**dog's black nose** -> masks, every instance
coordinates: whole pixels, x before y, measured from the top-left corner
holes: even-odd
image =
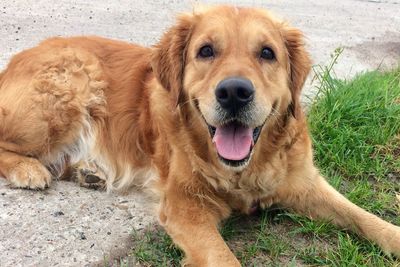
[[[253,100],[254,96],[254,89],[253,85],[251,81],[247,79],[239,77],[232,77],[221,81],[217,86],[215,91],[216,99],[220,103],[221,107],[230,112],[234,114],[241,108]]]

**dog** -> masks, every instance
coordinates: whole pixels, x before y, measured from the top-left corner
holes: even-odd
[[[300,105],[301,90],[311,67],[311,58],[305,49],[302,32],[266,11],[252,8],[225,6],[217,6],[179,16],[175,25],[165,32],[158,44],[149,48],[123,42],[96,37],[55,38],[46,40],[36,47],[15,55],[0,76],[0,175],[6,178],[13,187],[43,189],[50,185],[52,178],[62,175],[66,168],[75,164],[90,163],[103,172],[108,190],[123,190],[133,186],[149,186],[159,193],[159,220],[173,240],[186,253],[183,264],[193,266],[241,266],[219,234],[218,224],[234,211],[250,213],[256,204],[263,208],[276,204],[312,218],[328,220],[337,225],[352,230],[375,242],[386,252],[400,256],[400,227],[388,223],[353,204],[329,185],[314,165],[312,147],[305,116]]]

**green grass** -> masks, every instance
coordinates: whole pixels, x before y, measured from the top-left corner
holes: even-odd
[[[340,52],[334,56],[331,66],[316,69],[319,92],[309,108],[308,118],[314,146],[316,163],[330,183],[354,203],[400,226],[400,205],[395,196],[400,190],[400,69],[382,73],[377,71],[361,74],[349,81],[337,80],[330,74]],[[385,256],[377,246],[351,233],[339,229],[329,223],[311,220],[285,211],[273,209],[254,216],[234,216],[225,222],[221,230],[222,235],[244,266],[400,266],[400,261],[389,256]],[[165,232],[159,227],[154,227],[143,233],[137,233],[133,235],[135,245],[131,254],[145,266],[178,266],[183,254],[173,244]]]
[[[133,250],[135,258],[145,266],[179,266],[179,263],[183,255],[183,253],[173,244],[171,239],[161,227],[157,226],[152,226],[155,228],[148,229],[142,234],[134,233],[133,236],[139,238],[139,240],[133,240],[140,242],[135,242],[135,246]]]
[[[319,94],[311,108],[308,117],[310,128],[312,135],[316,162],[324,174],[336,188],[346,195],[350,200],[366,209],[383,217],[388,220],[400,225],[399,209],[394,196],[400,189],[400,69],[384,73],[376,71],[359,75],[349,82],[334,79],[329,74],[328,68],[317,76],[321,84]]]

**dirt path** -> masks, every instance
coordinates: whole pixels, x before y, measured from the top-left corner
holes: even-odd
[[[133,228],[139,230],[154,220],[142,194],[136,193],[129,196],[119,196],[83,189],[72,183],[64,182],[55,182],[49,190],[42,192],[9,189],[5,180],[0,178],[0,266],[83,266],[102,261],[110,255],[124,255],[129,248],[129,234]],[[4,68],[11,55],[25,48],[31,47],[46,37],[94,34],[149,45],[156,42],[165,28],[173,22],[174,14],[180,11],[191,10],[191,1],[163,1],[159,0],[139,1],[122,0],[116,1],[90,1],[78,0],[74,1],[62,0],[58,1],[42,0],[3,0],[0,4],[0,68]],[[340,77],[350,77],[357,72],[376,68],[380,66],[389,67],[398,64],[400,57],[400,1],[356,0],[311,0],[283,1],[277,0],[263,1],[230,1],[233,3],[252,6],[267,7],[284,17],[303,30],[308,38],[309,49],[316,64],[323,64],[329,61],[330,54],[339,46],[345,49],[335,69]],[[311,92],[309,83],[306,92]]]

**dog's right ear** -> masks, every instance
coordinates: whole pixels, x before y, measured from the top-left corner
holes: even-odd
[[[151,63],[154,74],[162,86],[171,93],[172,101],[177,105],[183,101],[183,75],[186,62],[186,52],[193,26],[194,15],[185,14],[178,17],[176,25],[169,29],[163,36],[159,43],[154,48]]]
[[[301,110],[300,97],[302,88],[311,69],[312,62],[309,53],[306,51],[305,46],[303,34],[300,30],[289,26],[287,24],[283,24],[281,31],[283,33],[283,37],[285,41],[288,53],[289,64],[288,68],[289,72],[289,79],[291,94],[292,94],[291,111],[294,117],[297,118],[301,115]]]

